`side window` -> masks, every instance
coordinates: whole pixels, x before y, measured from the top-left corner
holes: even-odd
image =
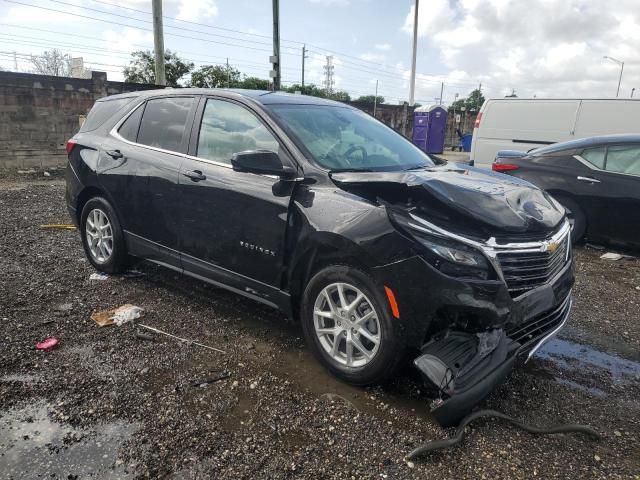
[[[229,164],[234,153],[250,150],[263,149],[278,153],[279,145],[277,141],[260,120],[252,113],[242,106],[229,102],[220,100],[208,99],[204,111],[198,139],[197,153],[198,157],[224,163]]]
[[[137,143],[172,151],[179,151],[185,130],[187,118],[194,101],[194,97],[170,97],[152,99],[147,102],[143,113],[138,135]]]
[[[640,145],[616,145],[607,147],[606,170],[612,172],[636,175],[640,175]]]
[[[585,149],[580,156],[590,163],[596,167],[600,169],[604,169],[605,155],[605,147],[599,147],[593,148]]]
[[[141,119],[144,108],[144,105],[141,105],[131,114],[119,128],[118,132],[123,138],[132,142],[136,142]]]

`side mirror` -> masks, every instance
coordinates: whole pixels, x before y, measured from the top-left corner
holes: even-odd
[[[288,166],[284,166],[278,155],[272,151],[266,150],[249,150],[233,154],[231,161],[232,166],[235,171],[269,175],[276,175],[285,178],[289,178],[294,177],[296,173],[294,169]]]

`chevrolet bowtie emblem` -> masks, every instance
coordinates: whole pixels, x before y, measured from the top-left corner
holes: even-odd
[[[553,253],[560,247],[560,243],[556,242],[549,242],[544,244],[544,251],[551,252],[549,253]]]

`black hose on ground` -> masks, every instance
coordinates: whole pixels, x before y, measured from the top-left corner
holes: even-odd
[[[589,426],[574,424],[559,425],[548,428],[544,428],[528,425],[503,413],[493,410],[480,410],[470,414],[462,420],[456,431],[455,435],[449,438],[428,442],[418,447],[408,454],[408,459],[412,459],[428,453],[457,445],[463,440],[466,426],[479,418],[486,417],[493,417],[502,419],[532,434],[582,433],[593,437],[598,440],[602,438],[599,433]]]

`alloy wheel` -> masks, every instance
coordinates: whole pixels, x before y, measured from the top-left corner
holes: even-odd
[[[94,261],[100,264],[106,263],[110,258],[113,252],[113,232],[111,224],[107,215],[103,210],[96,208],[89,212],[85,224],[85,232],[88,246]]]
[[[354,286],[346,283],[334,283],[325,287],[318,295],[314,305],[314,324],[315,332],[324,351],[337,363],[350,367],[362,367],[371,361],[378,351],[381,340],[380,322],[372,302],[367,297],[364,293]]]

